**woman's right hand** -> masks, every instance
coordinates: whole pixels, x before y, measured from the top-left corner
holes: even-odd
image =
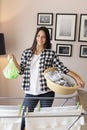
[[[8,54],[8,58],[7,56],[8,60],[9,61],[12,57],[15,64],[19,71],[20,69],[20,67],[17,61],[15,56],[13,55],[15,54]]]
[[[12,54],[8,54],[7,58],[8,60],[9,61],[12,57],[14,60],[14,55]]]

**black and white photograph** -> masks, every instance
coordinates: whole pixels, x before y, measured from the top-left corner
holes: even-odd
[[[37,16],[37,25],[44,25],[48,26],[53,25],[53,13],[38,13]]]
[[[77,18],[77,14],[56,14],[56,18],[55,29],[55,40],[68,41],[75,41],[76,33],[76,26]]]
[[[56,51],[59,56],[71,56],[72,54],[72,45],[70,44],[56,44]]]
[[[82,57],[87,58],[87,45],[80,45],[80,57]]]
[[[83,42],[87,42],[87,14],[81,14],[80,17],[79,31],[79,36],[78,40]]]

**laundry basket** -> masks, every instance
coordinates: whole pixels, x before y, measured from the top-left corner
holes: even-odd
[[[75,81],[75,84],[75,85],[70,87],[68,86],[62,86],[56,83],[55,83],[48,78],[47,75],[48,72],[51,71],[57,70],[58,69],[52,67],[47,69],[44,71],[44,76],[47,82],[47,84],[48,88],[49,88],[53,91],[57,93],[66,95],[71,94],[73,94],[79,87],[76,83]],[[79,75],[74,72],[74,73],[80,77]],[[72,80],[76,81],[74,79]],[[70,75],[69,77],[71,78]]]

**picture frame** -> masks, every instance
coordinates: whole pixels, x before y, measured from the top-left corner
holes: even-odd
[[[87,42],[87,14],[80,14],[80,19],[79,30],[79,34],[78,41],[83,42]]]
[[[83,58],[87,58],[87,45],[80,45],[80,52],[79,56]]]
[[[69,14],[61,13],[57,13],[56,15],[55,30],[55,40],[62,41],[75,41],[76,39],[76,30],[77,18],[77,14]]]
[[[72,56],[72,44],[56,44],[56,53],[60,56],[64,56],[68,57]]]
[[[52,35],[53,29],[52,28],[48,28],[50,34],[50,38],[52,41]]]
[[[38,13],[37,16],[37,25],[44,25],[49,26],[53,25],[53,13]]]

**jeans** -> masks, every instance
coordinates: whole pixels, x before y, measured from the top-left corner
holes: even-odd
[[[22,116],[23,116],[26,111],[26,109],[27,107],[29,112],[33,112],[34,110],[34,109],[38,103],[39,100],[40,102],[40,107],[51,107],[53,103],[54,98],[55,94],[55,93],[51,91],[52,92],[48,92],[44,94],[36,95],[26,94],[23,102],[23,107],[24,107]],[[25,119],[26,118],[22,117],[21,127],[21,130],[24,130],[25,126]],[[53,97],[53,98],[49,98],[49,97]]]

